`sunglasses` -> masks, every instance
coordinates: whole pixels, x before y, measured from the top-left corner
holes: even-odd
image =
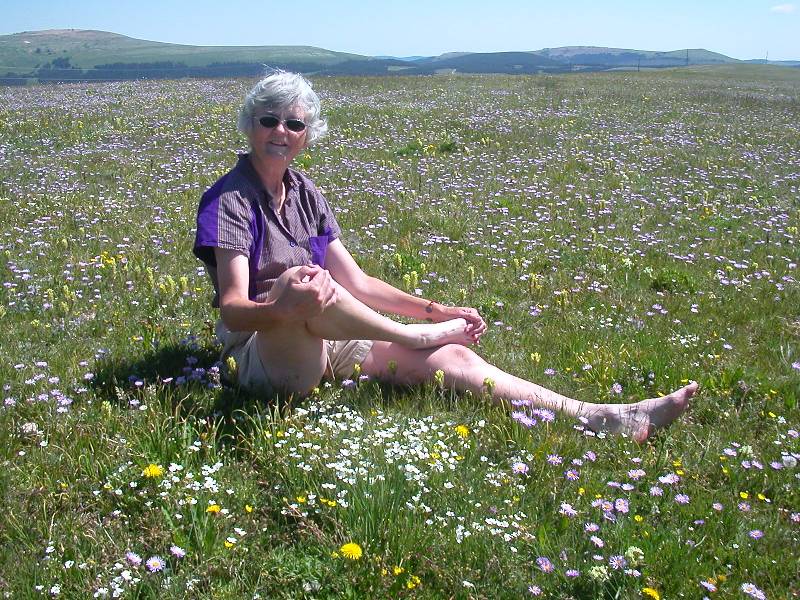
[[[298,133],[304,131],[306,127],[306,123],[302,120],[290,118],[285,120],[280,119],[273,115],[266,115],[258,118],[258,122],[265,128],[270,129],[276,128],[281,122],[290,131]]]

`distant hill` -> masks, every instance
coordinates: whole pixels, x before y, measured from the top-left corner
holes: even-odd
[[[536,51],[483,53],[453,52],[434,57],[374,57],[338,52],[307,46],[193,46],[142,40],[104,31],[66,29],[16,33],[0,37],[0,83],[13,85],[34,82],[158,78],[256,76],[264,71],[265,66],[278,67],[319,75],[363,75],[430,74],[446,72],[473,73],[530,73],[671,67],[730,64],[744,62],[707,50],[697,49],[663,52],[581,46],[542,49]],[[771,64],[798,65],[794,60]]]

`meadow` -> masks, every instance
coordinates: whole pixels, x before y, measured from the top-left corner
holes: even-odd
[[[409,78],[322,78],[313,80],[331,124],[329,136],[295,161],[325,192],[342,226],[344,243],[366,271],[429,299],[479,308],[490,327],[478,350],[488,361],[568,395],[586,400],[621,402],[659,395],[695,379],[702,386],[682,421],[640,446],[625,437],[592,433],[579,421],[525,406],[495,407],[482,396],[453,394],[436,380],[414,389],[387,387],[362,376],[322,384],[306,399],[257,397],[228,382],[213,334],[212,289],[192,252],[197,199],[246,149],[234,123],[248,80],[151,81],[0,88],[0,382],[3,388],[0,410],[0,592],[4,597],[127,598],[791,598],[800,596],[800,408],[800,251],[800,69],[729,67],[551,76],[452,76]]]

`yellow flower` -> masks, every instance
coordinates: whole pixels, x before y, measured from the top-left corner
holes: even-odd
[[[164,471],[163,467],[159,465],[150,463],[143,471],[142,476],[149,478],[154,478],[159,477],[163,475]]]
[[[363,553],[362,548],[358,544],[353,542],[350,542],[345,544],[340,547],[339,552],[346,558],[350,560],[358,560],[362,557]]]
[[[642,588],[642,595],[644,596],[648,596],[654,599],[655,600],[660,600],[660,595],[658,591],[654,589],[649,587],[644,587],[646,588]]]
[[[637,523],[641,523],[644,519],[642,515],[636,514],[635,516],[634,514],[634,519]]]
[[[229,541],[227,538],[224,542],[224,546],[229,549],[233,547],[235,544],[236,543]]]
[[[410,590],[415,588],[416,587],[421,584],[421,580],[418,576],[414,575],[411,575],[406,583],[406,588]]]
[[[305,503],[307,499],[306,498],[305,496],[297,496],[296,499],[297,502],[301,504]]]
[[[217,504],[211,504],[213,505],[208,506],[206,510],[206,513],[216,514],[220,512],[221,511],[221,507]]]
[[[392,570],[394,575],[397,576],[405,572],[405,569],[400,566],[394,566]]]
[[[465,439],[470,435],[470,431],[469,428],[464,425],[457,425],[455,428],[455,432],[461,437]]]
[[[745,500],[749,498],[749,496],[748,492],[744,492],[744,491],[739,493],[740,498],[745,499]]]
[[[578,489],[578,493],[581,497],[582,496],[585,494],[585,488],[581,487]]]
[[[245,506],[245,511],[248,513],[252,513],[254,509],[251,505],[247,504]]]

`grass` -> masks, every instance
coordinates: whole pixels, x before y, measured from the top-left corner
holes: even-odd
[[[800,78],[772,70],[717,69],[536,77],[330,78],[315,81],[330,119],[330,135],[298,160],[335,206],[347,246],[367,272],[431,299],[477,307],[492,325],[479,351],[495,364],[572,396],[601,402],[650,397],[697,379],[701,391],[681,422],[642,447],[625,438],[591,435],[570,419],[539,414],[529,429],[483,398],[455,395],[434,383],[414,389],[389,388],[367,380],[327,383],[305,401],[258,397],[224,383],[216,359],[210,284],[190,252],[197,199],[232,164],[243,143],[235,131],[235,113],[248,81],[234,80],[132,82],[0,90],[0,250],[3,406],[0,410],[0,486],[4,507],[0,530],[0,590],[8,596],[243,598],[519,598],[538,591],[550,598],[793,597],[800,593],[793,556],[798,554],[798,398],[800,394],[800,301],[797,284],[800,165]],[[342,552],[346,543],[357,543],[361,556]]]

